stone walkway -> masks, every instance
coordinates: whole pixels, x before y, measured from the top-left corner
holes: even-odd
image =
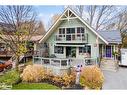
[[[127,90],[127,67],[120,67],[118,71],[117,72],[107,71],[103,71],[105,79],[104,84],[102,88],[104,90],[116,90],[120,89],[123,90],[121,89]]]

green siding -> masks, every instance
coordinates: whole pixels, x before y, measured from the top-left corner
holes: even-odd
[[[52,34],[48,39],[46,42],[49,43],[50,54],[54,54],[54,50],[55,40],[55,35],[58,31],[59,27],[85,27],[86,29],[86,33],[88,33],[88,44],[92,45],[91,46],[91,54],[92,52],[91,57],[97,57],[99,54],[98,50],[99,51],[97,47],[95,47],[96,41],[96,35],[89,29],[80,21],[78,19],[74,19],[72,20],[66,21],[68,20],[61,22],[63,23],[59,24],[59,26],[55,29],[54,30]],[[66,53],[65,47],[64,49],[64,54],[55,54],[56,56],[61,58],[65,58],[66,56],[65,51]],[[76,54],[77,58],[83,58],[84,56],[83,55],[79,55],[78,52],[78,46],[76,50],[77,50],[77,56]],[[104,42],[103,41],[99,39],[99,43],[104,44]]]

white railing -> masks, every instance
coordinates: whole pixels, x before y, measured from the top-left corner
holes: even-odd
[[[73,67],[79,65],[79,64],[85,66],[90,65],[94,65],[98,63],[97,60],[98,59],[92,58],[79,59],[75,58],[64,58],[66,59],[62,58],[51,58],[37,57],[33,57],[33,63],[37,64],[48,65],[62,68],[63,67],[68,67],[66,68],[71,67]]]
[[[87,41],[87,34],[85,33],[86,34],[81,33],[79,34],[56,34],[55,36],[55,40],[58,41]]]

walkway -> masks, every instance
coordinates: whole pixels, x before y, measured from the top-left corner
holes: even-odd
[[[104,85],[103,85],[102,89],[109,90],[115,90],[122,89],[120,90],[125,89],[127,89],[127,67],[120,67],[118,71],[117,72],[107,71],[103,71],[105,79]]]

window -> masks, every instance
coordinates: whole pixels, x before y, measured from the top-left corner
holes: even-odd
[[[91,46],[88,45],[84,47],[79,47],[79,54],[82,53],[87,53],[91,54]]]
[[[59,34],[65,34],[65,28],[60,28],[59,30]]]
[[[83,27],[77,27],[77,33],[84,33],[85,32]]]
[[[61,46],[54,46],[54,53],[63,54],[63,49],[65,49]]]
[[[71,34],[75,33],[75,28],[66,28],[67,30],[67,34]]]

